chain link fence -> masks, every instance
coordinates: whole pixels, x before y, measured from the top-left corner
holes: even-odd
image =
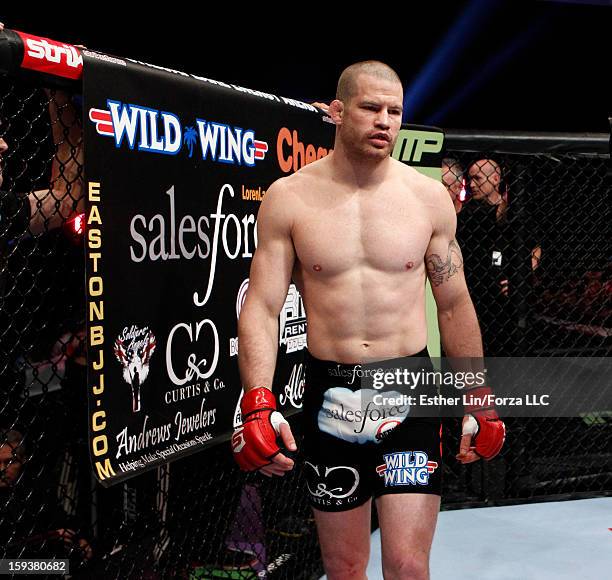
[[[0,418],[0,558],[68,558],[73,578],[318,578],[322,571],[314,521],[307,503],[301,469],[280,480],[270,481],[260,475],[239,473],[227,443],[107,489],[96,483],[88,456],[86,380],[83,197],[83,172],[80,97],[60,91],[38,89],[2,77],[0,81],[0,127],[3,179],[0,189],[1,288]]]
[[[483,134],[448,132],[442,179],[454,203],[457,216],[457,237],[463,253],[467,283],[481,325],[485,356],[520,357],[570,357],[609,356],[612,345],[612,263],[609,158],[606,139],[585,135],[555,135]],[[467,501],[508,501],[585,492],[610,492],[612,485],[612,410],[603,408],[581,418],[524,418],[507,420],[507,442],[501,456],[493,462],[449,470],[457,440],[449,440],[460,431],[458,425],[447,430],[448,453],[445,503],[450,507],[456,500],[461,506]]]
[[[269,480],[258,474],[243,475],[237,469],[225,443],[105,490],[92,477],[87,444],[84,261],[82,221],[82,158],[80,98],[58,91],[48,91],[0,78],[0,129],[4,183],[0,185],[0,336],[0,558],[68,557],[74,578],[317,578],[322,572],[315,527],[306,499],[299,455],[296,470],[284,478]],[[458,210],[458,237],[463,251],[468,281],[480,320],[488,356],[601,356],[609,354],[612,329],[612,298],[608,156],[584,153],[579,139],[569,151],[536,150],[527,138],[508,151],[504,140],[491,134],[481,148],[477,140],[450,134],[443,177]],[[456,462],[459,423],[448,419],[444,433],[444,509],[581,493],[608,494],[612,487],[611,421],[604,413],[576,419],[516,419],[508,422],[508,442],[501,456],[489,463],[460,466]],[[299,415],[291,419],[299,441]]]

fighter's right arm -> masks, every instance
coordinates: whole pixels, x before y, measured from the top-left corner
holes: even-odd
[[[282,453],[277,440],[279,435],[288,450],[295,451],[296,445],[288,423],[277,410],[276,400],[271,391],[278,346],[278,317],[285,301],[295,259],[295,254],[291,235],[292,223],[290,194],[282,180],[274,183],[267,191],[258,215],[257,231],[258,245],[251,267],[249,286],[239,321],[239,364],[242,383],[245,391],[241,404],[242,425],[235,430],[232,439],[233,454],[241,469],[248,471],[258,470],[266,476],[282,475],[293,467],[294,461]]]
[[[244,305],[241,311],[238,327],[239,341],[239,365],[242,383],[246,392],[256,386],[265,386],[271,388],[278,348],[278,318],[287,295],[295,260],[295,253],[291,235],[293,220],[291,209],[291,196],[283,178],[272,184],[267,191],[259,211],[257,221],[257,231],[258,245],[251,265],[249,285]]]

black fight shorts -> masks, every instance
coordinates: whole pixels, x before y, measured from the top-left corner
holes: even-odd
[[[364,364],[344,364],[316,359],[306,352],[306,381],[304,395],[304,443],[306,484],[311,505],[321,511],[336,512],[349,510],[365,503],[368,499],[388,494],[422,493],[441,495],[441,419],[411,416],[411,406],[402,395],[416,395],[415,391],[381,385],[380,377],[375,383],[376,373],[397,369],[422,370],[427,371],[433,369],[428,354],[426,350],[411,356]]]

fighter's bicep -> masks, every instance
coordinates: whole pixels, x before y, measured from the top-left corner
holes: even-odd
[[[438,287],[450,281],[456,276],[463,276],[463,259],[459,245],[455,239],[450,240],[442,239],[437,243],[432,240],[428,248],[425,258],[427,273],[433,288]]]
[[[279,311],[286,296],[291,277],[295,256],[291,241],[275,239],[266,241],[257,247],[251,266],[249,285],[249,294],[255,294],[259,299],[264,301],[270,308],[274,309],[278,306]]]
[[[433,293],[439,309],[451,308],[459,300],[467,294],[467,289],[463,269],[463,258],[461,250],[455,237],[457,220],[453,207],[443,186],[436,184],[432,191],[432,196],[437,202],[437,207],[432,220],[432,236],[426,252],[425,259],[427,274],[431,283]]]
[[[251,295],[270,309],[280,311],[286,296],[295,260],[295,252],[291,236],[292,218],[288,200],[283,198],[284,192],[282,187],[272,185],[268,191],[260,209],[257,222],[257,248],[251,266],[248,296]]]
[[[463,268],[463,259],[460,247],[454,238],[450,240],[442,237],[432,240],[426,254],[425,259],[427,274],[431,284],[433,294],[439,309],[444,310],[450,308],[467,295],[467,288]]]

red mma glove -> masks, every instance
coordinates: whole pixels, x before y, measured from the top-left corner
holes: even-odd
[[[264,387],[256,387],[245,393],[241,402],[242,425],[235,430],[232,437],[232,447],[235,459],[241,469],[245,471],[254,471],[272,463],[272,458],[281,452],[276,438],[280,435],[280,425],[287,422],[281,414],[276,409],[276,400],[272,392]]]
[[[462,435],[472,435],[473,451],[485,460],[493,459],[502,449],[505,439],[506,432],[504,422],[499,418],[492,399],[489,403],[488,396],[493,394],[489,387],[478,387],[465,391],[466,400],[465,411],[467,419],[463,421]]]

